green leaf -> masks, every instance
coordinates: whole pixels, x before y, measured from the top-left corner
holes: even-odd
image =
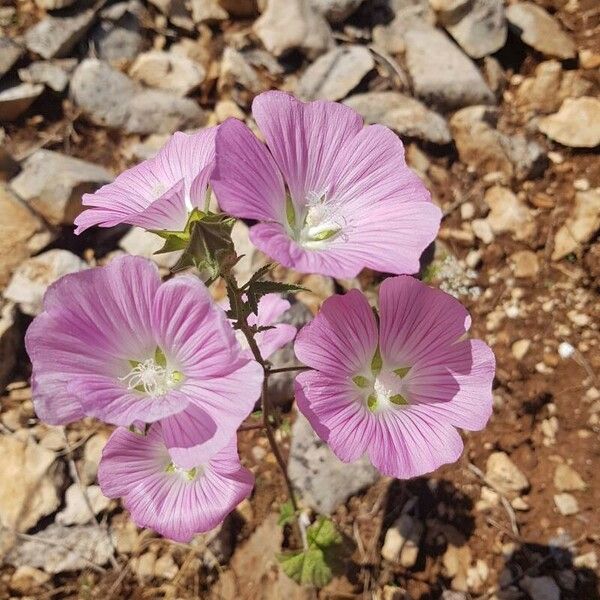
[[[278,525],[282,526],[293,523],[295,516],[295,512],[292,504],[289,500],[282,504],[280,508],[280,512],[278,520]]]
[[[251,277],[242,288],[243,290],[250,286],[253,283],[260,280],[275,266],[274,263],[270,263],[258,269]]]
[[[341,543],[342,539],[339,533],[338,533],[332,520],[322,516],[319,516],[317,520],[307,529],[307,540],[310,546],[315,545],[322,549]]]
[[[261,296],[271,293],[293,293],[301,291],[310,291],[303,287],[295,284],[282,282],[266,281],[257,281],[252,284],[250,288],[252,292]]]
[[[301,585],[310,585],[318,587],[324,587],[332,578],[332,571],[326,561],[323,551],[316,546],[305,551],[298,551],[282,554],[277,557],[286,575]]]

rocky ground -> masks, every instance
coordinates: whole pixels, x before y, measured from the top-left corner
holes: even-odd
[[[0,4],[0,440],[0,598],[36,598],[379,599],[593,600],[598,597],[600,479],[594,476],[600,454],[600,353],[599,349],[600,213],[600,7],[596,0],[428,0],[140,0],[87,2],[76,0],[3,0]],[[173,544],[135,527],[118,504],[103,497],[95,482],[97,461],[110,430],[91,419],[62,429],[41,424],[33,413],[23,335],[49,284],[61,275],[101,264],[120,251],[151,256],[158,242],[141,230],[99,230],[75,238],[71,229],[83,193],[111,180],[121,169],[153,154],[171,131],[218,123],[231,116],[248,120],[251,98],[269,88],[285,89],[307,99],[322,98],[346,102],[371,122],[387,124],[405,139],[408,163],[422,176],[445,215],[437,242],[421,276],[460,298],[473,314],[473,333],[493,346],[498,363],[493,416],[486,431],[465,435],[465,453],[457,464],[408,483],[380,478],[368,463],[342,466],[290,407],[290,379],[281,374],[272,387],[281,407],[280,441],[289,454],[289,471],[307,507],[332,514],[345,540],[334,580],[320,592],[299,588],[279,571],[274,554],[291,542],[276,522],[286,492],[266,442],[255,430],[240,433],[241,457],[257,478],[256,492],[219,529],[186,545]],[[352,282],[279,271],[276,278],[303,282],[313,293],[301,293],[288,318],[300,326],[329,294],[355,286],[373,294],[379,276],[366,272]],[[265,259],[249,246],[245,224],[235,229],[236,245],[247,256],[239,266],[242,276]],[[280,364],[292,363],[290,348],[280,351]],[[174,258],[162,256],[158,262],[166,273]]]

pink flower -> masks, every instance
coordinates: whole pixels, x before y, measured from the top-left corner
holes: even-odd
[[[26,335],[26,346],[33,365],[33,392],[35,409],[40,419],[53,424],[63,424],[88,415],[120,426],[161,421],[164,440],[176,464],[186,468],[194,467],[199,457],[209,456],[227,443],[259,397],[264,371],[239,345],[222,309],[213,302],[204,284],[194,276],[178,276],[162,284],[156,267],[148,260],[137,257],[122,257],[112,261],[109,265],[65,276],[49,288],[44,300],[44,311],[33,321]]]
[[[98,472],[98,480],[104,495],[113,498],[124,497],[123,503],[138,526],[151,528],[168,538],[181,542],[189,542],[195,533],[209,531],[218,525],[242,500],[250,495],[254,481],[252,474],[241,466],[238,458],[235,437],[228,441],[224,448],[209,460],[199,460],[192,466],[181,467],[174,463],[169,453],[160,424],[153,424],[146,435],[136,434],[124,428],[116,428],[104,449]]]
[[[253,115],[266,139],[267,146],[261,143],[241,121],[230,119],[220,126],[216,139],[216,164],[211,182],[222,210],[234,216],[261,221],[250,229],[251,240],[259,248],[282,264],[302,272],[320,273],[340,277],[353,277],[364,267],[397,274],[417,272],[421,253],[434,238],[438,229],[441,215],[419,178],[406,166],[402,143],[392,131],[380,125],[364,127],[361,117],[350,108],[340,104],[322,101],[303,103],[282,92],[273,91],[260,94],[253,102]]]
[[[209,178],[214,165],[214,143],[217,127],[211,127],[190,135],[178,132],[173,135],[157,155],[123,172],[111,183],[104,186],[92,194],[84,194],[82,204],[88,208],[75,219],[75,233],[79,234],[93,226],[110,227],[124,223],[150,229],[183,231],[190,211],[195,207],[203,208]]]
[[[296,398],[300,409],[307,417],[319,435],[343,462],[354,461],[366,453],[374,465],[384,474],[400,478],[409,478],[433,471],[443,464],[456,461],[464,446],[456,428],[478,430],[484,427],[492,412],[492,384],[495,368],[494,354],[483,341],[463,339],[471,321],[469,315],[457,300],[410,277],[406,276],[386,279],[380,287],[380,320],[379,324],[364,295],[356,290],[327,299],[317,317],[300,331],[294,349],[300,361],[317,370],[300,373],[296,380]]]

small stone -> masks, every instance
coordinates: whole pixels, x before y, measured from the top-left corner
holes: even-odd
[[[157,558],[156,554],[151,551],[143,554],[136,559],[132,559],[132,569],[142,583],[151,580],[154,576],[154,570]]]
[[[471,220],[475,215],[475,205],[471,202],[465,202],[461,204],[460,208],[461,220]]]
[[[527,339],[520,339],[513,343],[511,347],[511,351],[515,359],[519,360],[519,361],[523,359],[529,350],[531,346],[531,340]]]
[[[312,6],[332,24],[337,24],[342,22],[348,18],[361,4],[364,0],[311,0]]]
[[[579,508],[578,503],[575,497],[568,493],[554,494],[554,500],[555,504],[561,515],[565,516],[569,516],[579,513]]]
[[[0,79],[7,73],[8,73],[21,57],[24,53],[24,49],[14,41],[7,37],[2,36],[0,39]]]
[[[189,5],[183,0],[149,0],[151,4],[157,7],[175,26],[190,32],[194,31],[194,24],[188,7]]]
[[[486,477],[498,490],[507,495],[513,496],[527,489],[529,485],[527,478],[511,460],[507,454],[503,452],[494,452],[488,458],[486,466]]]
[[[21,84],[9,87],[3,86],[0,90],[0,122],[9,122],[15,120],[30,107],[33,102],[41,95],[44,90],[44,86],[27,83],[21,83]]]
[[[140,52],[144,44],[144,39],[141,33],[140,22],[138,16],[133,8],[129,12],[129,7],[135,3],[123,2],[112,7],[125,5],[123,14],[118,15],[116,19],[105,18],[96,26],[91,35],[91,39],[96,49],[98,58],[105,61],[114,62],[128,61],[134,59]]]
[[[218,90],[221,95],[229,94],[238,104],[245,105],[249,105],[253,97],[263,90],[263,85],[256,71],[241,52],[226,46],[221,62],[218,85]]]
[[[180,251],[157,254],[155,254],[164,244],[164,240],[158,236],[144,229],[136,227],[132,227],[126,235],[119,241],[119,247],[129,254],[136,256],[142,256],[150,259],[160,267],[169,270],[177,263],[181,255]]]
[[[579,61],[582,68],[587,70],[591,70],[600,67],[600,53],[597,53],[589,49],[581,49],[579,52]]]
[[[566,342],[560,342],[558,349],[559,356],[564,359],[570,358],[575,354],[575,349],[570,343]]]
[[[596,554],[594,551],[590,551],[590,552],[577,556],[573,560],[573,567],[580,569],[589,569],[593,571],[597,571],[598,567],[598,559]]]
[[[245,116],[244,112],[239,107],[236,103],[231,100],[221,100],[216,103],[214,111],[217,123],[222,123],[229,118],[236,118],[240,120],[244,120]]]
[[[470,250],[465,259],[466,265],[471,269],[475,269],[480,263],[482,259],[482,252],[478,250]]]
[[[32,591],[47,583],[50,579],[50,575],[38,569],[24,565],[17,568],[10,579],[9,585],[12,591],[21,594],[25,596],[30,595]]]
[[[412,137],[437,144],[446,144],[451,142],[451,136],[445,119],[439,114],[429,109],[422,103],[406,95],[392,91],[385,91],[381,92],[371,92],[352,96],[343,102],[361,114],[367,124],[379,123],[392,129],[402,137]]]
[[[294,486],[305,504],[321,514],[330,514],[351,496],[371,485],[379,478],[379,474],[365,457],[352,463],[344,464],[333,454],[325,442],[318,437],[306,419],[300,413],[292,427],[292,440],[288,465],[288,474]]]
[[[53,249],[34,257],[26,260],[16,269],[7,288],[4,292],[4,297],[18,304],[21,311],[26,314],[34,316],[41,312],[43,297],[49,286],[64,275],[81,271],[87,267],[86,263],[78,257],[67,250],[59,249]]]
[[[34,84],[43,84],[57,92],[63,92],[66,88],[69,82],[69,75],[66,69],[62,67],[59,62],[49,61],[37,61],[32,63],[27,67],[18,71],[19,77],[23,82]]]
[[[374,67],[375,63],[370,51],[365,46],[349,45],[335,48],[320,57],[309,66],[301,77],[297,87],[299,97],[308,100],[324,99],[334,101],[344,99]]]
[[[279,0],[266,0],[266,7],[260,17],[254,22],[253,30],[268,51],[278,57],[294,49],[301,49],[308,57],[313,59],[334,46],[333,34],[327,22],[323,16],[313,9],[309,0],[289,0],[283,3]]]
[[[471,225],[473,232],[477,238],[481,239],[483,243],[488,244],[492,243],[494,240],[494,233],[489,223],[486,219],[476,219],[471,222]]]
[[[66,490],[65,497],[65,508],[56,515],[56,523],[64,525],[83,525],[93,520],[94,516],[107,509],[111,501],[103,495],[98,485],[91,485],[85,488],[85,492],[79,484],[74,483]],[[93,515],[90,510],[90,506],[93,513]]]
[[[575,196],[575,205],[572,214],[556,233],[554,240],[553,260],[559,260],[578,249],[583,244],[589,242],[600,228],[600,187],[584,192],[577,192]]]
[[[531,2],[522,2],[508,5],[505,16],[524,42],[545,55],[562,59],[574,58],[576,54],[576,48],[572,39],[561,27],[556,19],[549,14],[541,7]]]
[[[476,0],[469,2],[450,0],[431,0],[431,4],[438,16],[440,22],[469,56],[477,59],[492,54],[504,46],[507,36],[507,28],[502,0]]]
[[[198,24],[208,22],[221,21],[227,19],[229,16],[227,12],[220,4],[218,0],[191,0],[190,5],[193,23]]]
[[[120,523],[117,528],[114,524],[114,520],[111,527],[115,540],[115,545],[118,552],[124,554],[132,554],[136,551],[140,537],[137,527],[132,521],[127,520],[125,523]]]
[[[424,529],[422,522],[407,514],[402,514],[386,532],[384,543],[381,552],[383,558],[393,563],[397,563],[406,568],[410,568],[414,566],[418,557],[419,545]]]
[[[0,462],[0,524],[8,529],[23,532],[36,525],[39,519],[54,512],[58,507],[60,502],[49,470],[55,459],[55,453],[39,445],[31,438],[21,439],[17,434],[0,436],[0,455],[4,458]],[[32,567],[40,566],[29,562]]]
[[[490,213],[487,218],[492,230],[495,234],[499,234],[507,232],[513,233],[516,240],[524,240],[530,238],[535,234],[536,226],[530,211],[519,199],[512,191],[507,188],[499,186],[493,186],[486,191],[484,198],[485,202],[491,208]]]
[[[560,589],[551,576],[532,577],[525,575],[520,582],[520,587],[528,593],[532,600],[560,600]]]
[[[21,199],[53,225],[71,225],[76,216],[81,212],[81,194],[94,191],[99,187],[113,180],[112,174],[104,168],[89,162],[52,151],[42,149],[37,151],[24,161],[21,173],[11,181],[11,187]]]
[[[407,592],[402,588],[394,586],[386,585],[383,588],[382,593],[381,600],[411,600],[411,598]]]
[[[592,148],[600,144],[600,99],[588,96],[577,98],[566,98],[558,112],[545,118],[540,119],[538,126],[539,130],[553,140],[570,147],[581,148]]]
[[[94,9],[90,9],[80,12],[72,12],[68,15],[60,16],[47,16],[25,32],[25,42],[29,50],[40,55],[45,59],[57,58],[67,56],[93,23],[96,13]]]
[[[175,578],[179,571],[179,567],[175,562],[171,554],[164,554],[155,561],[154,568],[154,576],[161,579],[172,580]]]
[[[403,35],[406,47],[406,62],[416,95],[428,105],[431,104],[443,110],[454,109],[474,104],[490,104],[494,102],[494,96],[475,65],[441,32],[425,23],[416,22],[412,22]]]
[[[539,273],[540,268],[537,256],[534,252],[526,250],[518,251],[511,255],[510,259],[514,275],[519,278],[535,278]]]
[[[511,506],[512,506],[514,510],[521,511],[526,511],[530,510],[530,506],[529,505],[524,499],[520,497],[517,497],[511,500]]]
[[[22,342],[16,308],[13,303],[0,300],[0,392],[3,391],[17,362],[18,352]],[[2,414],[5,416],[6,412]]]
[[[188,95],[204,81],[206,73],[202,66],[182,54],[156,50],[139,54],[129,71],[130,76],[148,86],[171,91],[182,96]]]
[[[449,543],[446,551],[443,556],[442,560],[444,569],[446,576],[452,579],[451,584],[452,589],[459,592],[466,592],[468,588],[467,581],[468,571],[471,565],[472,555],[470,548],[467,545],[459,547]]]
[[[557,490],[561,492],[582,491],[586,490],[586,484],[577,471],[570,466],[564,463],[557,465],[554,475],[554,485]]]

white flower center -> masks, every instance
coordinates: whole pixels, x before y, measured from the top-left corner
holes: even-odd
[[[182,381],[183,376],[180,371],[172,370],[167,367],[157,363],[155,359],[151,358],[139,362],[130,361],[133,366],[131,370],[124,376],[119,378],[119,380],[126,382],[128,390],[134,390],[143,392],[152,397],[163,395]]]
[[[409,404],[408,397],[408,391],[404,380],[410,371],[410,367],[402,367],[394,369],[382,369],[381,364],[374,359],[370,375],[356,375],[353,379],[354,384],[363,392],[362,397],[365,404],[371,412],[376,413],[386,410],[403,408]]]
[[[200,465],[189,469],[185,469],[176,465],[176,464],[172,462],[167,465],[165,471],[170,474],[173,474],[182,480],[186,482],[190,482],[194,481],[200,477],[204,476],[204,466]]]

